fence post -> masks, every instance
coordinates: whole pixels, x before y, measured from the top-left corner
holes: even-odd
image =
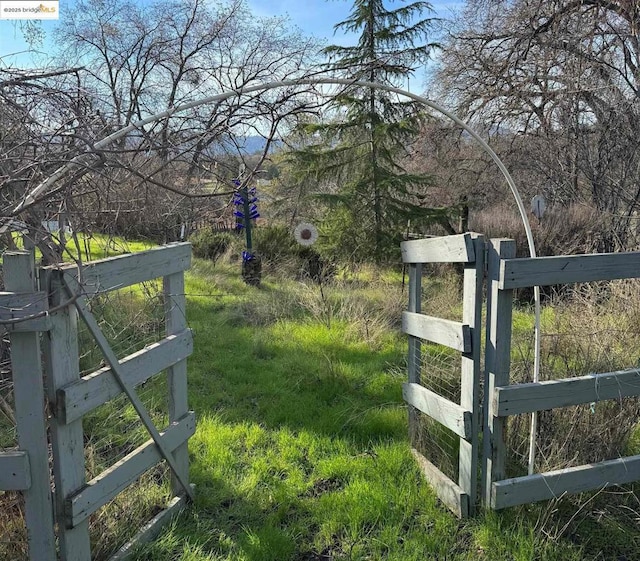
[[[491,483],[505,479],[506,446],[504,439],[507,417],[495,417],[494,397],[494,387],[509,385],[511,336],[512,326],[512,308],[513,290],[499,290],[499,281],[501,260],[515,257],[516,249],[514,240],[496,239],[489,242],[488,251],[487,326],[485,358],[483,429],[482,494],[485,508],[491,507]]]
[[[51,483],[45,413],[44,382],[41,362],[39,332],[10,332],[12,371],[14,386],[15,415],[19,448],[28,454],[31,473],[31,487],[24,491],[26,521],[30,559],[34,561],[55,561],[56,552],[51,489]],[[4,253],[4,278],[6,291],[14,292],[34,292],[36,278],[33,252],[22,251]]]
[[[463,353],[461,368],[461,398],[460,405],[471,412],[471,441],[460,438],[459,459],[459,486],[469,497],[469,515],[473,515],[477,501],[480,421],[480,383],[481,371],[480,367],[481,351],[482,317],[484,270],[484,252],[485,242],[483,236],[478,236],[473,239],[475,262],[465,264],[464,272],[463,301],[463,316],[462,323],[471,326],[472,348],[471,353]]]
[[[409,295],[408,312],[421,313],[421,308],[422,288],[421,284],[422,278],[422,263],[409,263]],[[408,343],[408,382],[419,384],[421,379],[421,342],[419,338],[413,336],[409,336]],[[418,427],[418,416],[415,408],[409,405],[408,410],[409,435],[411,447],[415,445]]]
[[[91,555],[88,519],[73,527],[68,527],[65,506],[66,499],[85,485],[86,481],[82,417],[68,424],[62,422],[63,417],[57,402],[57,392],[59,388],[80,379],[77,322],[77,312],[73,306],[67,306],[50,314],[51,328],[45,339],[44,352],[47,377],[47,390],[52,413],[50,424],[54,467],[56,514],[58,522],[58,532],[61,561],[90,561]],[[62,271],[41,269],[41,288],[49,293],[51,307],[64,303],[66,296],[62,282]]]
[[[170,275],[163,277],[166,335],[179,334],[187,328],[186,313],[186,302],[184,276],[184,270]],[[168,369],[169,415],[169,422],[178,421],[189,412],[187,390],[187,362],[185,358]],[[182,476],[183,480],[188,484],[189,478],[188,442],[184,442],[173,453],[176,465]],[[172,472],[172,489],[174,496],[184,493],[183,488],[176,476]]]

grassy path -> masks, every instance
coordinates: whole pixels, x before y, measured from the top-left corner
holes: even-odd
[[[295,283],[275,285],[268,283],[258,291],[241,285],[234,270],[197,261],[188,279],[188,317],[195,334],[195,352],[189,362],[190,403],[199,416],[198,432],[190,442],[193,481],[197,484],[197,501],[159,540],[139,551],[138,560],[228,561],[413,560],[576,560],[586,558],[575,544],[536,535],[535,516],[495,515],[461,523],[440,506],[417,470],[408,449],[406,419],[401,394],[406,346],[399,335],[379,328],[372,336],[373,320],[362,315],[349,322],[339,312],[340,294],[334,294],[331,322],[308,302],[311,295]],[[384,305],[385,293],[365,288],[360,293],[360,309]]]

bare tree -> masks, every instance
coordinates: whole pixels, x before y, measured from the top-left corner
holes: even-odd
[[[68,87],[72,83],[79,84],[81,68],[67,68],[42,71],[22,71],[7,69],[0,71],[0,119],[2,131],[0,138],[1,157],[0,162],[0,200],[2,216],[10,217],[16,205],[30,188],[44,179],[64,162],[72,158],[88,147],[75,134],[81,123],[86,128],[95,126],[87,112],[87,100],[77,87]],[[46,259],[55,259],[59,256],[50,242],[41,230],[41,224],[52,216],[51,208],[41,206],[31,209],[21,217],[24,222],[17,225],[19,229],[28,228],[34,241],[43,241],[41,246]],[[65,191],[74,180],[73,175],[59,185],[49,196],[55,198]],[[4,235],[4,244],[10,247],[14,244],[10,235]],[[8,232],[12,228],[6,227],[2,231]]]
[[[14,99],[14,106],[7,105],[6,116],[20,128],[22,157],[30,141],[39,146],[37,171],[28,175],[15,147],[16,165],[12,172],[22,184],[11,192],[6,181],[2,185],[7,196],[4,215],[11,216],[16,203],[46,176],[78,154],[84,154],[75,174],[47,193],[46,208],[70,214],[77,226],[128,229],[129,233],[174,238],[182,225],[198,217],[209,219],[220,214],[231,199],[232,179],[238,175],[238,158],[244,158],[243,137],[264,136],[262,159],[266,156],[279,132],[297,113],[315,110],[316,101],[299,87],[245,96],[234,96],[213,106],[203,106],[139,127],[108,148],[93,150],[96,140],[148,116],[206,96],[278,79],[305,76],[313,66],[319,45],[290,27],[284,18],[255,19],[243,0],[214,4],[198,0],[159,0],[145,7],[122,0],[107,4],[100,0],[82,0],[67,12],[56,34],[61,64],[78,66],[74,72],[42,77],[19,85],[11,76],[0,85],[6,99]],[[51,154],[44,155],[40,146],[45,138],[51,138]],[[28,202],[31,208],[43,200]]]
[[[627,244],[640,199],[640,118],[640,43],[638,38],[640,11],[635,2],[595,0],[502,0],[498,1],[470,0],[451,29],[449,39],[445,42],[439,79],[450,103],[496,136],[527,137],[527,143],[515,142],[528,151],[531,176],[551,200],[563,204],[587,200],[610,220],[611,237],[602,240],[602,250]]]

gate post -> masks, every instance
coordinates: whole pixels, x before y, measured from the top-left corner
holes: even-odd
[[[511,335],[512,329],[512,310],[513,290],[500,290],[499,285],[501,259],[515,258],[516,250],[515,241],[506,239],[494,239],[489,242],[488,251],[486,340],[485,357],[483,424],[482,498],[484,506],[490,509],[492,502],[492,482],[505,479],[506,446],[504,439],[507,418],[495,416],[494,388],[509,384]]]
[[[54,466],[56,514],[58,522],[58,530],[61,561],[90,561],[91,555],[88,519],[72,527],[67,522],[65,509],[66,499],[86,484],[82,417],[65,425],[63,416],[58,403],[58,389],[65,385],[80,379],[77,325],[77,313],[74,307],[70,305],[51,313],[51,328],[44,340],[44,352],[47,375],[47,389],[52,414],[50,425]],[[62,281],[63,272],[58,270],[41,269],[41,288],[49,293],[50,307],[63,305],[66,297]]]
[[[27,453],[31,472],[31,486],[24,492],[26,521],[30,559],[34,561],[55,561],[56,554],[47,433],[45,413],[44,384],[40,350],[40,334],[36,331],[22,331],[27,328],[25,324],[20,331],[10,329],[12,375],[14,384],[15,414],[19,448]],[[4,278],[6,291],[14,292],[35,292],[35,267],[33,252],[21,251],[4,253]]]
[[[409,263],[409,294],[408,311],[414,313],[421,313],[422,283],[422,263]],[[410,335],[408,339],[408,382],[413,383],[420,384],[421,378],[421,340],[417,337]],[[418,416],[415,408],[411,405],[408,405],[408,414],[409,436],[411,446],[415,448],[418,426]]]
[[[461,374],[461,398],[460,405],[466,410],[471,412],[471,439],[460,438],[459,459],[459,486],[469,497],[469,514],[473,516],[478,498],[478,481],[479,437],[481,428],[480,409],[480,385],[481,371],[480,367],[481,351],[482,319],[484,272],[485,237],[477,235],[473,240],[475,260],[464,264],[463,294],[463,316],[462,323],[471,326],[471,353],[462,353]]]
[[[184,277],[184,270],[179,272],[163,277],[163,288],[165,312],[165,327],[167,336],[180,333],[187,328],[186,309],[186,299]],[[169,400],[169,423],[178,421],[189,412],[187,385],[187,361],[184,359],[167,369]],[[185,440],[173,453],[174,461],[183,481],[188,484],[189,478],[189,467],[188,444]],[[171,473],[171,481],[173,496],[182,495],[186,492],[176,474]]]

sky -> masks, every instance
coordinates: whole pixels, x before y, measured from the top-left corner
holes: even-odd
[[[326,39],[328,44],[338,44],[347,45],[354,43],[354,37],[344,36],[342,34],[334,35],[334,25],[347,17],[352,6],[351,0],[247,0],[250,9],[259,17],[280,16],[288,16],[292,24],[308,35]],[[45,42],[38,52],[32,51],[23,39],[22,35],[15,22],[4,20],[0,22],[0,66],[6,67],[25,66],[37,67],[46,63],[48,53],[51,49],[51,33],[57,23],[56,21],[43,21],[42,26],[46,34]],[[449,0],[432,0],[431,2],[438,17],[447,18],[455,8],[461,6],[464,2]],[[59,9],[62,14],[66,6],[73,0],[59,0]]]
[[[250,0],[249,4],[253,12],[261,16],[288,15],[293,23],[308,34],[312,34],[320,38],[326,38],[329,43],[338,43],[343,44],[343,38],[338,35],[334,35],[334,28],[335,24],[346,19],[350,13],[353,3],[349,0]],[[435,12],[438,17],[448,17],[453,9],[460,6],[465,2],[448,0],[430,0]],[[401,2],[394,2],[399,6]],[[389,7],[393,7],[391,2]]]

